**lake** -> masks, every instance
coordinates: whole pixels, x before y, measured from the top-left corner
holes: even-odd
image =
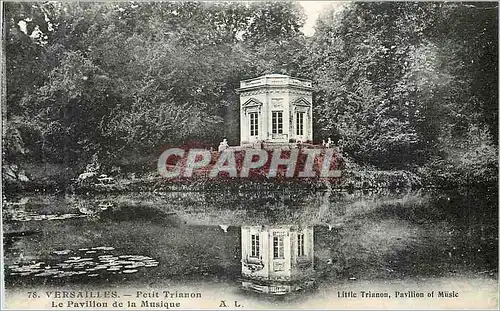
[[[220,307],[222,302],[233,308],[238,304],[246,308],[414,308],[492,308],[497,306],[498,250],[498,225],[497,194],[493,191],[442,191],[432,190],[391,192],[383,190],[345,192],[331,190],[319,192],[261,192],[241,191],[146,193],[76,196],[33,195],[12,199],[4,205],[4,258],[7,306],[19,308],[30,308],[36,302],[48,305],[60,301],[46,292],[67,291],[117,291],[118,297],[101,297],[108,305],[87,307],[108,308],[118,299],[124,303],[134,302],[139,307],[180,308]],[[201,297],[161,297],[165,291],[172,293],[199,293]],[[29,290],[44,294],[34,300],[27,297]],[[432,293],[436,297],[424,299],[417,297]],[[86,302],[80,297],[70,300],[81,304]]]

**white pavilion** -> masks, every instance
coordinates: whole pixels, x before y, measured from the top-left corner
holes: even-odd
[[[253,144],[257,142],[274,143],[305,142],[312,142],[313,137],[312,122],[312,84],[310,80],[301,79],[279,74],[268,74],[256,78],[240,81],[240,88],[236,90],[240,96],[240,145]]]

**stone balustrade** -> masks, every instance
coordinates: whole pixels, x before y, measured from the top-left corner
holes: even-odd
[[[247,88],[256,86],[271,85],[275,86],[278,85],[282,85],[286,86],[289,85],[293,85],[303,87],[307,87],[312,88],[312,82],[308,80],[305,80],[297,78],[293,78],[288,76],[274,75],[267,75],[256,78],[252,79],[244,80],[240,82],[240,88]]]

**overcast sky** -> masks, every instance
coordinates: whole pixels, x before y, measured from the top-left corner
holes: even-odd
[[[310,36],[314,34],[314,27],[319,14],[329,8],[333,8],[337,10],[347,1],[299,1],[300,5],[303,7],[307,17],[304,27],[303,31],[306,36]]]

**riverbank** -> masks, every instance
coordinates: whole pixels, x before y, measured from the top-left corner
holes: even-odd
[[[24,172],[22,179],[4,178],[4,193],[7,197],[27,193],[73,193],[77,194],[94,193],[112,193],[186,191],[220,191],[224,190],[245,191],[290,191],[306,190],[315,191],[329,189],[349,190],[368,189],[417,189],[425,186],[422,182],[422,178],[417,174],[405,170],[387,171],[360,169],[342,170],[339,178],[288,178],[281,176],[274,178],[269,178],[265,176],[255,176],[251,178],[231,178],[223,176],[216,178],[200,175],[187,178],[164,179],[153,172],[148,172],[140,174],[111,173],[105,174],[108,182],[104,183],[99,180],[100,173],[96,173],[91,177],[79,180],[78,175],[74,172],[56,165],[41,165],[40,167],[30,166]]]

